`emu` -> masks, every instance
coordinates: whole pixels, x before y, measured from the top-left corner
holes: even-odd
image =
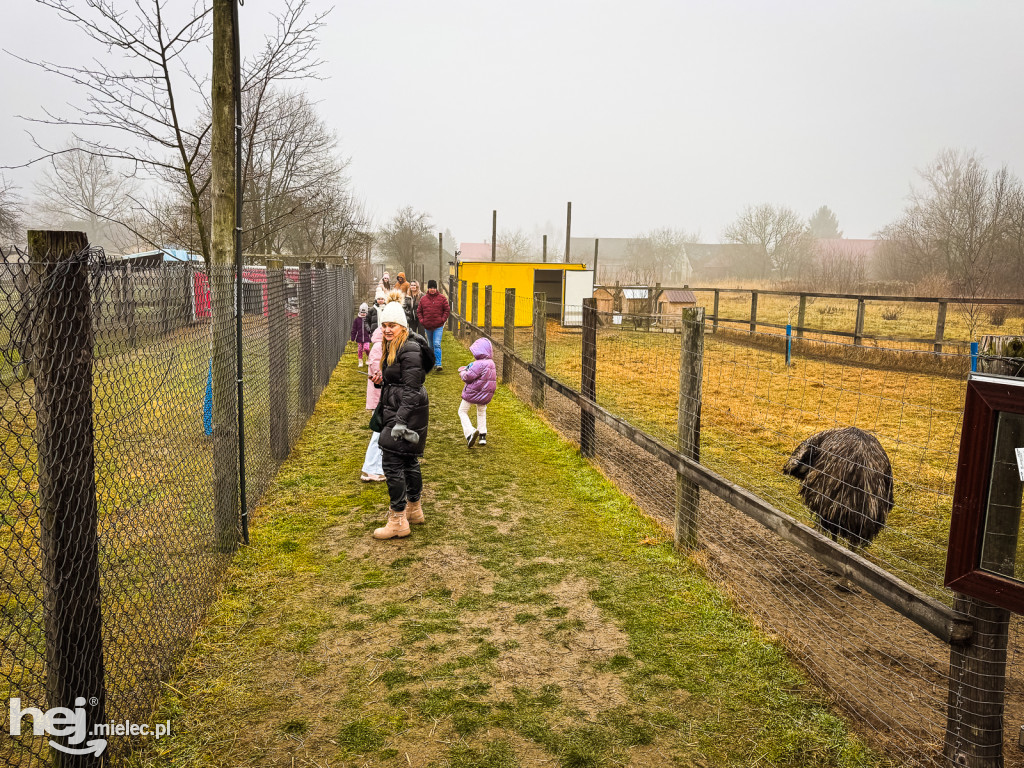
[[[827,429],[809,437],[796,448],[783,468],[783,473],[801,480],[800,495],[814,517],[815,525],[834,540],[845,539],[854,550],[870,545],[884,527],[889,512],[894,504],[892,467],[889,458],[877,438],[857,427]]]

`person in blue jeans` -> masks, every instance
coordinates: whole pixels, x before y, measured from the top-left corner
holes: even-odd
[[[427,292],[420,300],[416,308],[416,315],[425,332],[426,337],[433,347],[435,358],[435,371],[440,372],[442,369],[441,342],[444,326],[450,314],[450,306],[447,298],[437,290],[437,281],[431,279],[428,283]]]

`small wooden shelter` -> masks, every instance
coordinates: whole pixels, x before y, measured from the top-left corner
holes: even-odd
[[[684,289],[665,289],[658,298],[658,314],[665,315],[679,315],[683,308],[692,307],[696,307],[696,296],[692,291]]]

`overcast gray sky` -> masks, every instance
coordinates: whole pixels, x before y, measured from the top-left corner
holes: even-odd
[[[380,223],[405,204],[425,211],[464,242],[490,238],[491,210],[498,209],[499,229],[564,228],[565,201],[573,201],[573,235],[620,238],[663,226],[700,230],[705,241],[716,241],[743,205],[766,202],[788,205],[807,216],[823,203],[834,209],[846,237],[869,237],[900,212],[916,170],[944,147],[975,149],[993,166],[1005,163],[1024,173],[1024,58],[1019,54],[1024,2],[996,0],[777,1],[757,0],[586,2],[522,0],[503,4],[474,0],[338,2],[323,33],[324,81],[308,85],[349,157],[354,189]],[[38,114],[41,105],[73,98],[67,86],[6,56],[1,87],[0,164],[15,164],[31,151],[15,113]],[[66,56],[77,37],[31,0],[6,0],[0,47],[41,58]],[[244,37],[255,41],[277,0],[249,0],[241,11]]]

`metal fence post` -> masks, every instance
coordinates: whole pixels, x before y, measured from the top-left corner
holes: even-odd
[[[513,358],[515,343],[514,337],[515,333],[515,311],[516,293],[514,288],[507,288],[505,292],[505,311],[503,341],[504,351],[502,365],[502,382],[508,384],[513,381]]]
[[[535,293],[533,309],[533,365],[542,371],[546,370],[546,293]],[[545,399],[544,380],[535,372],[532,376],[532,402],[534,407],[540,409],[544,407]]]
[[[716,333],[719,326],[719,311],[720,291],[717,289],[714,290],[713,309],[713,320],[712,333]]]
[[[299,392],[300,411],[305,415],[311,414],[315,405],[314,382],[314,311],[311,268],[311,262],[300,262],[299,267],[299,293],[298,298],[301,341]]]
[[[584,297],[582,311],[581,374],[581,393],[585,398],[596,402],[597,342],[596,336],[597,326],[597,312],[596,299]],[[595,456],[596,439],[594,414],[581,409],[580,419],[580,443],[581,453],[587,458]]]
[[[805,319],[807,298],[806,294],[801,294],[799,300],[797,327],[797,338],[803,338]]]
[[[758,295],[757,291],[751,291],[751,306],[750,313],[749,330],[751,334],[756,333],[757,321]]]
[[[472,299],[470,321],[473,325],[478,326],[480,325],[478,312],[479,306],[479,283],[474,282],[472,285],[472,292],[471,290]]]
[[[85,707],[87,734],[95,723],[106,722],[98,535],[98,506],[96,494],[93,422],[93,335],[85,232],[28,231],[28,245],[35,283],[33,338],[38,484],[48,707],[76,708],[76,698],[97,704]],[[76,756],[69,760],[63,752],[51,752],[55,766],[101,766],[98,755]],[[53,739],[64,746],[67,737]]]
[[[938,353],[942,352],[947,309],[947,302],[939,302],[934,344],[934,352]]]
[[[486,335],[489,337],[493,335],[492,318],[492,285],[486,285],[484,292],[484,327]]]
[[[287,321],[285,314],[285,280],[282,260],[273,259],[267,261],[268,360],[269,434],[271,454],[275,461],[282,461],[288,456],[288,413],[287,390],[289,375],[288,340]]]
[[[696,461],[700,461],[700,430],[704,316],[703,308],[683,308],[681,320],[681,344],[679,374],[678,426],[678,444],[680,453]],[[692,549],[697,546],[699,526],[699,486],[677,472],[674,536],[676,549]]]

